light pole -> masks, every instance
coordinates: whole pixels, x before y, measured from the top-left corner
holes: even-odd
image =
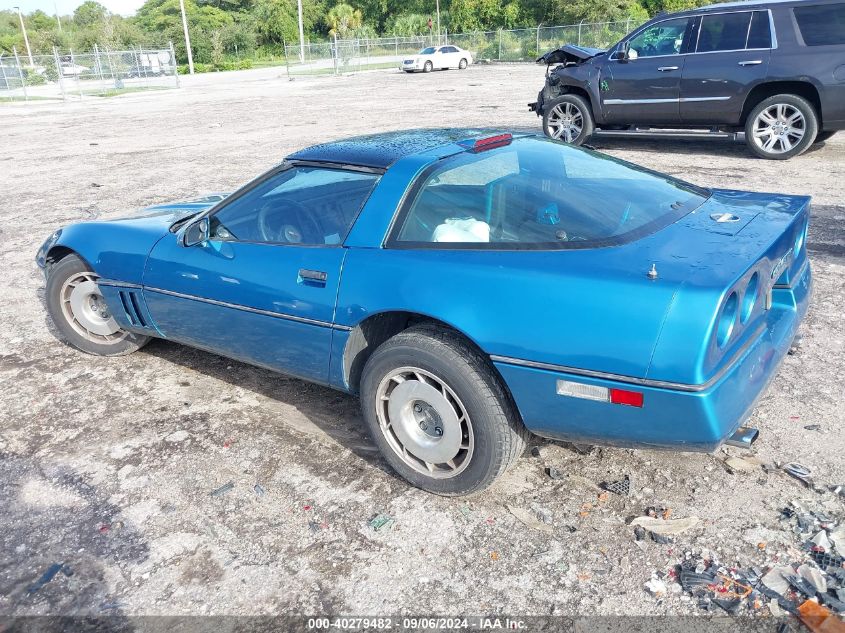
[[[300,62],[304,63],[305,50],[304,43],[303,9],[302,4],[302,0],[298,0],[298,26],[299,30],[300,50]]]
[[[189,68],[189,74],[194,75],[194,67],[191,47],[186,14],[184,0],[180,0],[180,7],[185,41]]]
[[[20,7],[12,7],[17,10],[19,15],[20,23],[26,47],[30,65],[32,67],[34,67],[34,63],[27,34],[25,26],[24,21]]]
[[[436,0],[436,16],[437,38],[437,44],[440,45],[440,9],[439,0]]]
[[[61,34],[62,30],[62,26],[59,14],[57,9],[57,5],[54,1],[55,16],[57,20],[58,28],[58,29]]]

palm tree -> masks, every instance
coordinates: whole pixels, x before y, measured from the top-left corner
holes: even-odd
[[[362,12],[345,3],[341,3],[330,9],[327,15],[327,21],[331,28],[329,34],[340,39],[345,39],[351,36],[355,30],[361,27],[363,21]]]

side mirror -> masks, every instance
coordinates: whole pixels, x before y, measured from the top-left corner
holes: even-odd
[[[183,235],[182,243],[185,247],[189,247],[204,243],[208,241],[210,234],[210,223],[208,217],[203,217],[198,221],[191,224],[187,227]]]

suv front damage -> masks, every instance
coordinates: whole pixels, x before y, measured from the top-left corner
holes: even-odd
[[[606,55],[606,50],[566,44],[541,56],[536,60],[536,64],[545,64],[547,68],[544,88],[539,92],[537,101],[528,104],[530,111],[534,111],[538,116],[542,116],[544,103],[550,101],[573,87],[583,88],[589,95],[596,89],[594,83],[598,78],[598,68],[590,60]]]

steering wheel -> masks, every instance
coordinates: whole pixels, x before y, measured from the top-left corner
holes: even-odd
[[[262,239],[267,242],[320,244],[324,242],[324,238],[321,228],[312,214],[302,203],[287,199],[282,201],[282,208],[269,202],[260,207],[257,218],[259,231]],[[289,218],[294,219],[294,223],[282,221]],[[284,213],[278,213],[283,209]]]

